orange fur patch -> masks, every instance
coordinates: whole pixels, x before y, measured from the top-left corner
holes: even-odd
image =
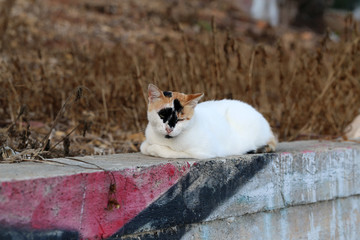
[[[274,152],[276,149],[277,141],[275,137],[272,137],[267,144],[267,146],[265,150],[267,151],[265,152]]]
[[[163,92],[159,89],[161,95],[157,100],[153,101],[149,101],[148,108],[148,112],[155,110],[155,111],[159,111],[164,108],[169,106],[175,99],[178,99],[180,103],[183,107],[182,113],[178,113],[178,117],[179,119],[183,119],[190,120],[192,117],[194,113],[194,108],[195,107],[190,104],[192,100],[202,95],[201,93],[195,94],[187,94],[176,92],[172,92],[172,96],[168,97],[164,96]]]

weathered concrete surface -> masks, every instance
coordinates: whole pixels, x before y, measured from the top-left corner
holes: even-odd
[[[349,145],[335,144],[310,142],[307,142],[299,145],[286,143],[281,145],[280,149],[281,153],[276,156],[273,161],[260,171],[242,188],[232,197],[210,215],[207,220],[236,215],[238,216],[261,211],[272,210],[291,206],[312,203],[360,194],[360,165],[359,144],[356,148]]]
[[[280,144],[277,153],[237,156],[219,159],[202,160],[188,159],[169,160],[149,157],[138,154],[132,154],[79,158],[82,162],[66,159],[55,159],[67,165],[56,165],[29,163],[0,165],[0,239],[16,239],[15,235],[25,239],[40,238],[47,234],[55,239],[67,239],[63,237],[98,239],[102,238],[129,239],[207,239],[287,239],[291,238],[328,239],[349,239],[353,236],[359,236],[359,230],[355,227],[360,225],[359,209],[360,179],[360,144],[346,143],[307,141]]]
[[[0,192],[0,225],[20,227],[35,229],[60,229],[68,231],[78,231],[83,238],[90,238],[109,237],[152,202],[177,182],[189,169],[189,165],[185,164],[162,164],[146,167],[121,168],[117,171],[103,171],[89,172],[89,170],[80,168],[76,170],[71,168],[72,175],[66,175],[67,167],[62,169],[63,173],[58,176],[48,176],[44,178],[40,175],[36,178],[20,175],[20,181],[2,181]],[[42,165],[37,164],[37,168],[41,169]],[[16,164],[11,166],[16,169]],[[26,171],[22,169],[24,175]],[[42,171],[37,170],[38,174]]]
[[[353,196],[346,198],[338,198],[334,200],[320,202],[312,204],[294,206],[272,211],[264,211],[253,214],[248,214],[238,217],[231,217],[223,219],[202,222],[198,224],[193,224],[182,238],[185,239],[244,239],[248,240],[255,239],[307,239],[311,240],[320,239],[337,239],[358,240],[360,235],[360,230],[359,226],[360,220],[360,196]]]

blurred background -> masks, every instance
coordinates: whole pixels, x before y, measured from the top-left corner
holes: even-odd
[[[228,98],[245,101],[257,108],[269,121],[280,141],[288,141],[309,139],[346,140],[355,136],[356,125],[349,125],[359,113],[360,94],[360,69],[359,0],[226,0],[222,1],[202,0],[181,1],[175,0],[160,0],[144,1],[138,0],[104,1],[82,0],[0,0],[0,162],[13,162],[27,160],[40,160],[50,157],[136,152],[144,138],[144,132],[147,122],[147,84],[154,83],[162,89],[187,93],[205,92],[205,100]]]

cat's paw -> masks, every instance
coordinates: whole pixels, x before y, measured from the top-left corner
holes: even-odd
[[[147,141],[145,141],[141,144],[140,148],[140,152],[145,155],[150,155],[148,151],[148,149],[149,145]]]
[[[149,155],[165,158],[191,158],[191,157],[188,153],[175,151],[170,148],[166,146],[158,145],[154,144],[152,145],[148,144],[147,147],[146,151],[147,151]]]

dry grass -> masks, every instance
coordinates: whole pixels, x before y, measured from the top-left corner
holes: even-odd
[[[246,35],[216,27],[214,21],[209,26],[211,31],[189,32],[174,22],[172,28],[177,37],[165,37],[145,43],[131,44],[118,43],[109,45],[97,40],[84,42],[73,40],[54,44],[54,38],[46,36],[36,24],[3,15],[0,20],[0,30],[3,34],[0,40],[0,127],[0,145],[9,147],[17,151],[33,149],[32,153],[27,153],[18,159],[61,156],[65,155],[100,154],[137,151],[147,123],[146,114],[146,89],[148,83],[154,83],[164,90],[172,90],[188,93],[205,92],[205,100],[227,98],[240,99],[253,105],[266,116],[281,141],[316,138],[321,139],[332,139],[342,136],[345,128],[358,113],[360,98],[360,37],[356,24],[350,20],[339,43],[330,41],[328,37],[313,38],[314,44],[310,47],[303,45],[306,37],[296,32],[292,40],[282,37],[260,37],[261,41],[250,41]],[[6,1],[9,13],[12,6],[11,1]],[[47,139],[52,139],[47,145]],[[29,31],[32,26],[35,30]]]

